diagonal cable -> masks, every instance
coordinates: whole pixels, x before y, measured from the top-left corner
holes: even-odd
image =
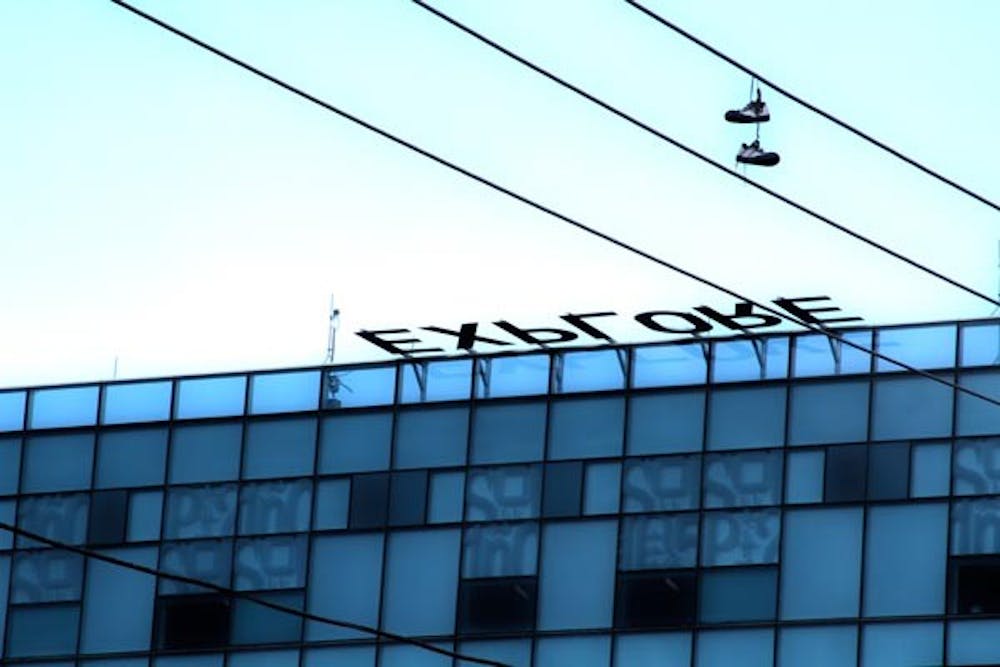
[[[115,4],[191,43],[302,98],[462,175],[580,230],[654,263],[777,317],[824,336],[930,380],[1000,407],[1000,400],[950,381],[841,336],[836,332],[820,325],[801,319],[743,295],[734,290],[630,244],[553,209],[389,132],[310,94],[227,53],[179,29],[120,0],[109,0]]]
[[[415,4],[510,58],[622,119],[724,173],[748,184],[778,200],[839,231],[877,250],[922,272],[951,285],[1000,309],[1000,300],[965,284],[829,218],[785,195],[745,176],[736,171],[682,143],[674,138],[549,71],[462,23],[445,13],[421,0],[410,0]]]
[[[277,611],[319,623],[353,630],[378,637],[411,645],[437,653],[448,657],[493,667],[513,667],[503,662],[461,654],[417,639],[357,623],[334,619],[277,603],[257,596],[250,592],[237,590],[206,581],[149,567],[83,547],[52,539],[5,522],[0,522],[0,529],[54,548],[152,576],[208,589],[231,598],[244,600]]]
[[[931,177],[999,212],[1000,208],[999,204],[947,177],[841,119],[796,95],[787,89],[770,80],[658,14],[635,0],[624,1],[654,20],[745,73],[750,75],[776,92],[853,134],[861,139],[899,159]]]

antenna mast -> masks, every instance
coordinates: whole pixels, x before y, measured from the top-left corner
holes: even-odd
[[[339,327],[340,312],[336,305],[334,295],[331,293],[330,302],[328,339],[327,354],[325,363],[330,364],[334,363],[336,336],[338,327]]]

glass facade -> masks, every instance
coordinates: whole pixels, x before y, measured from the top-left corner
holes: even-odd
[[[234,589],[295,609],[425,640],[443,648],[524,667],[796,665],[986,665],[1000,661],[1000,408],[813,334],[483,356],[61,387],[0,390],[0,521],[141,565]],[[0,531],[0,663],[47,667],[343,666],[352,667],[472,665],[414,647],[260,606],[200,587],[88,559]],[[845,336],[950,381],[1000,399],[1000,321],[979,321],[849,331]]]

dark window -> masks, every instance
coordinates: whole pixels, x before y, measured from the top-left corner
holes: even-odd
[[[693,624],[696,613],[696,575],[691,571],[659,571],[621,574],[618,578],[616,609],[616,626],[622,628],[649,628]]]
[[[872,446],[869,451],[868,474],[867,486],[869,499],[880,500],[902,499],[907,497],[909,474],[909,443],[894,443]]]
[[[367,475],[356,475],[352,477],[349,528],[377,528],[385,526],[388,512],[388,497],[389,475],[380,473]]]
[[[993,614],[1000,613],[1000,558],[988,558],[954,559],[952,563],[954,603],[952,611],[961,614]]]
[[[181,649],[220,648],[226,646],[229,642],[230,605],[228,600],[221,596],[185,596],[160,597],[158,619],[158,646],[162,649]]]
[[[582,496],[583,463],[579,461],[551,463],[545,465],[543,495],[543,517],[572,517],[579,516]]]
[[[864,444],[832,447],[828,448],[826,454],[825,489],[825,500],[829,502],[856,501],[865,500],[866,486],[867,448]]]
[[[127,492],[123,490],[95,492],[91,500],[88,533],[88,543],[93,544],[120,544],[125,542],[125,532],[128,504]]]
[[[424,470],[393,473],[390,488],[389,523],[393,526],[419,525],[424,522],[426,502],[427,480],[427,472]]]
[[[460,585],[459,598],[459,632],[465,634],[500,632],[520,632],[529,631],[534,628],[537,593],[537,581],[535,577],[522,577],[518,578],[463,580]]]

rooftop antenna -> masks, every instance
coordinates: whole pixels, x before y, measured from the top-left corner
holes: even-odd
[[[327,353],[325,364],[330,364],[334,363],[336,336],[339,325],[340,311],[336,304],[335,299],[333,294],[331,294],[330,301],[328,338]]]

